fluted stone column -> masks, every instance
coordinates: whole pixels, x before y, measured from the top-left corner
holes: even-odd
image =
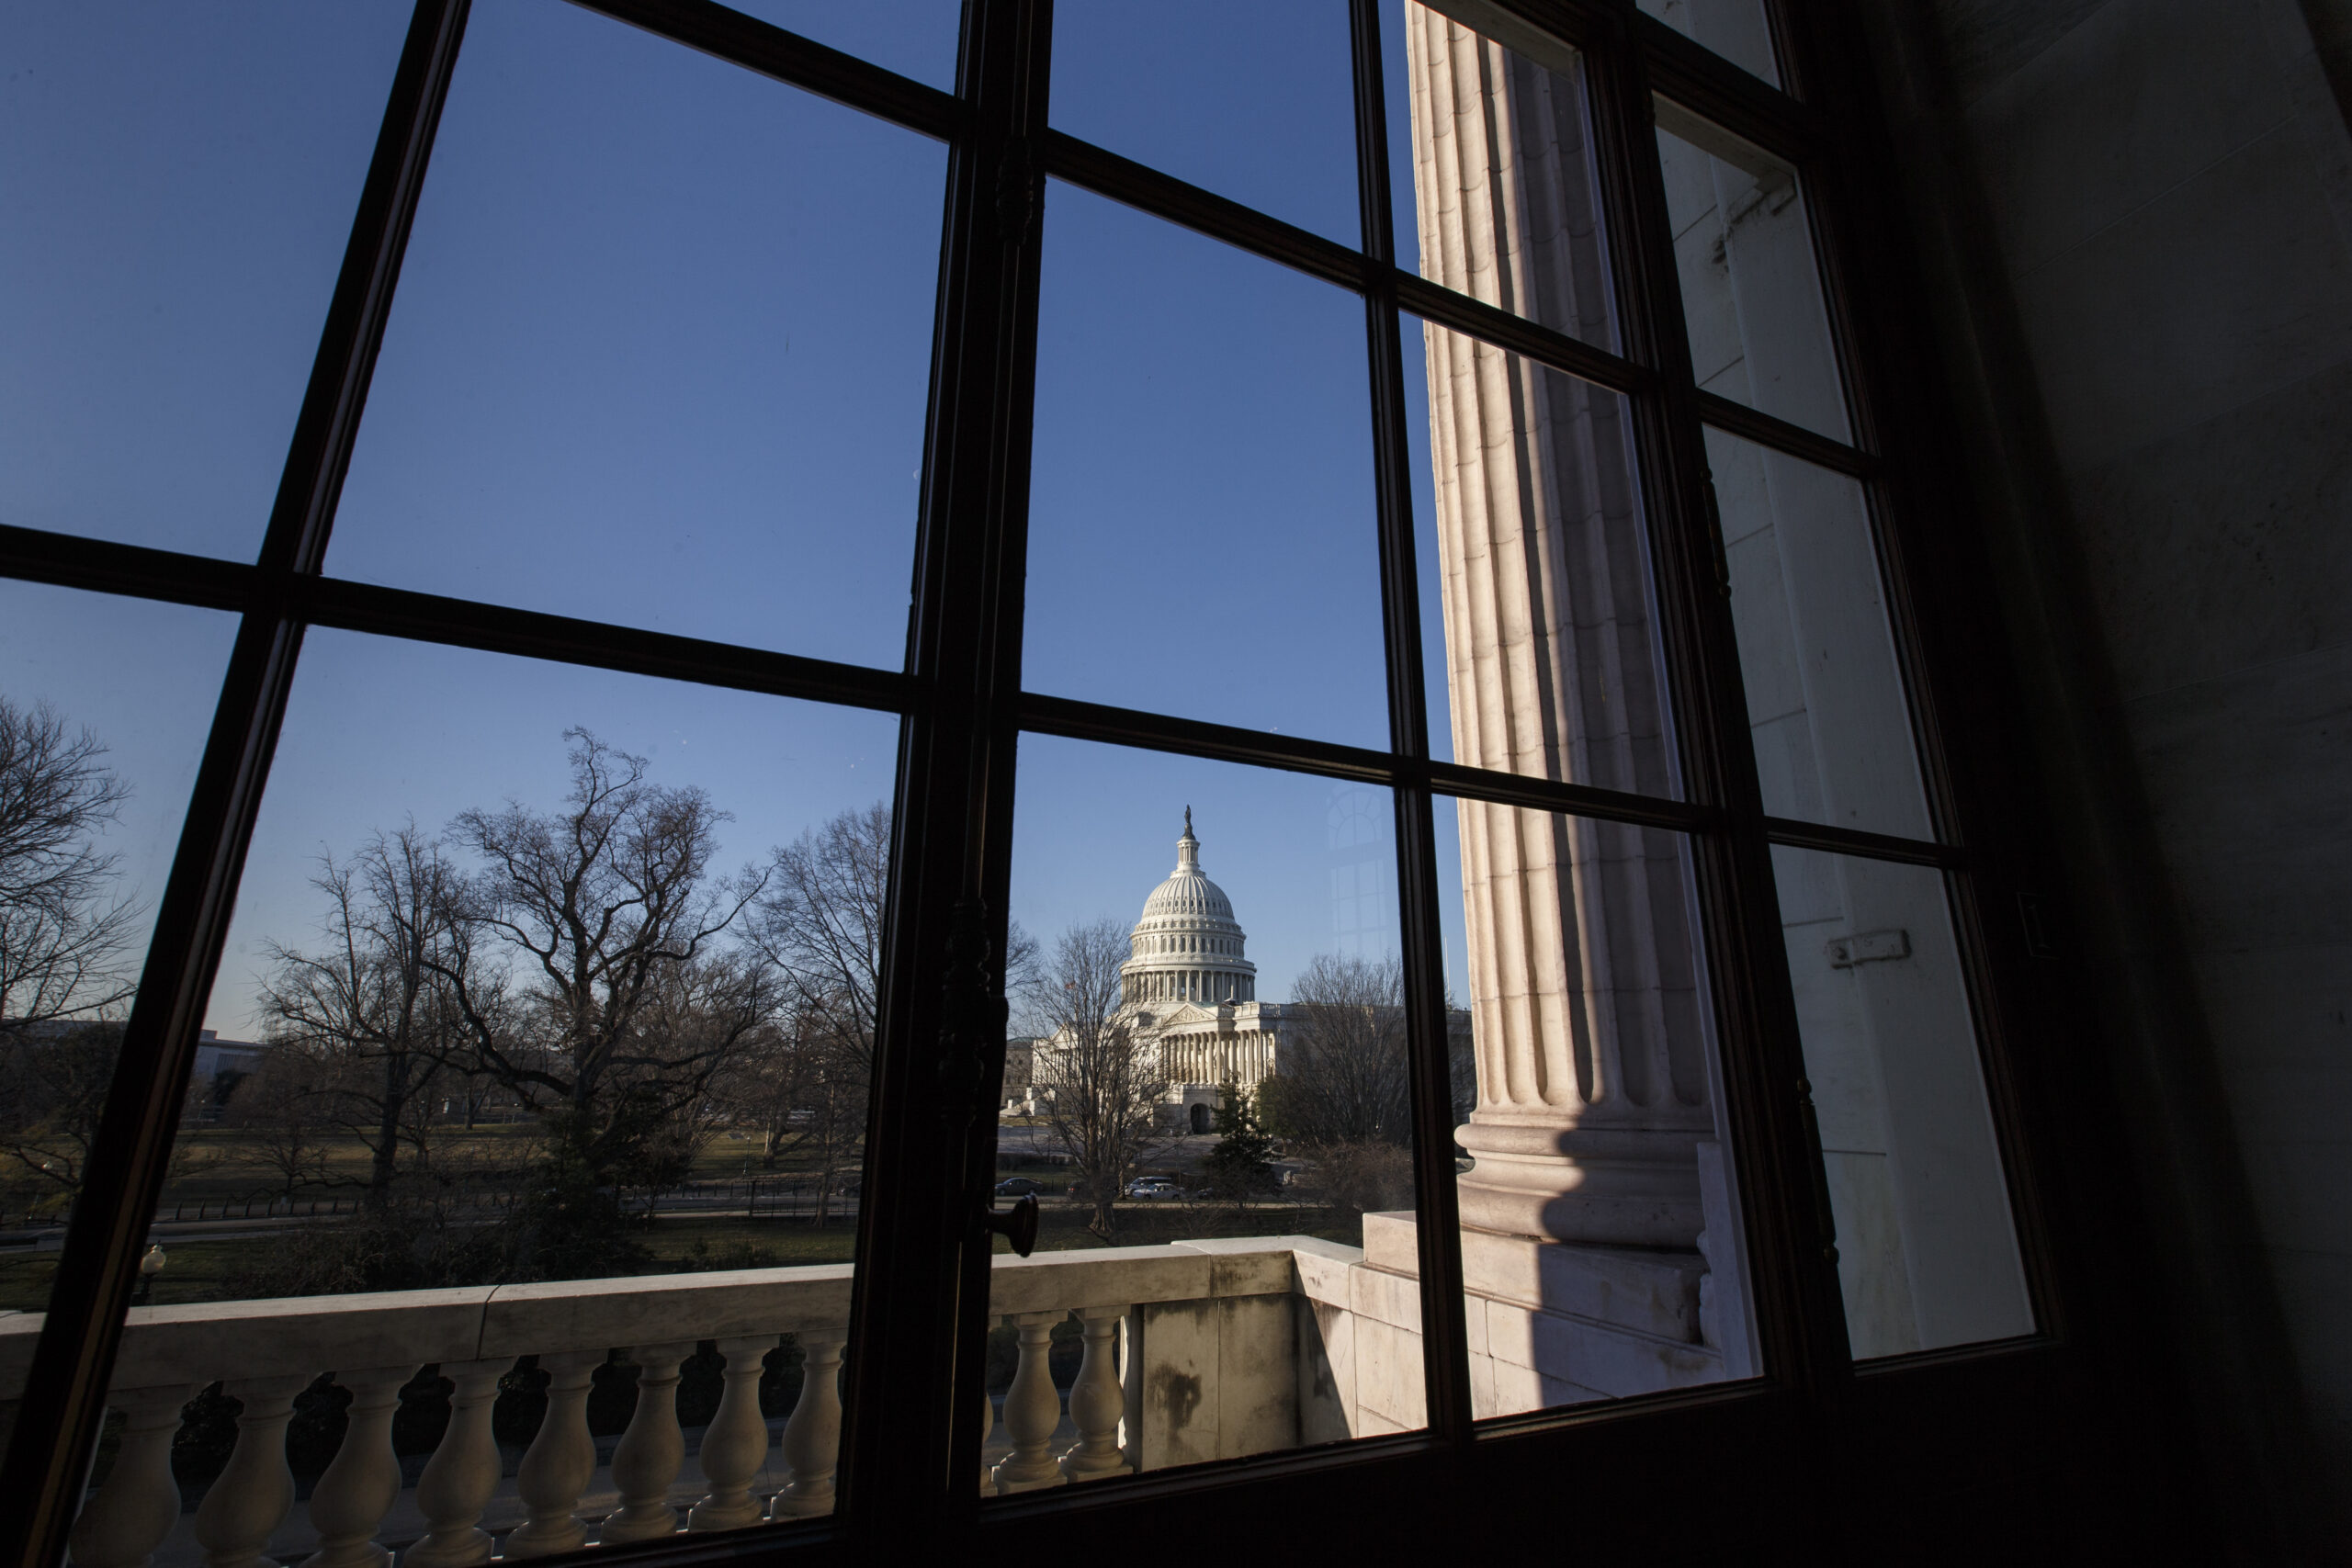
[[[1680,840],[1660,831],[1464,802],[1460,816],[1478,1105],[1456,1137],[1476,1164],[1459,1182],[1463,1222],[1479,1229],[1565,1241],[1690,1247],[1702,1225],[1695,1145],[1713,1134]],[[1665,794],[1673,782],[1641,512],[1619,397],[1447,331],[1427,333],[1440,571],[1455,760],[1474,765],[1621,790]],[[1589,170],[1581,87],[1567,59],[1540,63],[1493,44],[1430,9],[1406,6],[1423,272],[1438,282],[1588,341],[1611,342],[1611,299]]]

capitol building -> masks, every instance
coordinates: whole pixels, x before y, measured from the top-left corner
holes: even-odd
[[[1222,1086],[1231,1084],[1251,1093],[1282,1066],[1285,1039],[1295,1027],[1295,1009],[1257,1000],[1255,966],[1246,956],[1246,937],[1226,892],[1204,874],[1188,807],[1175,869],[1148,897],[1130,934],[1130,955],[1121,965],[1119,1024],[1126,1029],[1144,1057],[1147,1077],[1161,1085],[1159,1117],[1170,1131],[1209,1132]],[[1050,1057],[1054,1038],[1032,1043],[1035,1057]],[[1034,1077],[1050,1082],[1050,1069]]]

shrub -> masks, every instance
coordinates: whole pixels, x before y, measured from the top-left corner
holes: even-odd
[[[1314,1168],[1300,1180],[1320,1201],[1335,1209],[1358,1214],[1411,1209],[1415,1203],[1411,1154],[1408,1148],[1384,1141],[1323,1143],[1308,1151]]]

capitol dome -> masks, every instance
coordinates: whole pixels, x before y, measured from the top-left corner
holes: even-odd
[[[1129,1007],[1155,1002],[1241,1003],[1254,1000],[1255,966],[1244,957],[1245,934],[1236,920],[1228,896],[1200,871],[1199,848],[1187,807],[1183,836],[1178,840],[1178,863],[1173,873],[1149,895],[1130,937],[1131,957],[1122,964],[1122,1000]]]

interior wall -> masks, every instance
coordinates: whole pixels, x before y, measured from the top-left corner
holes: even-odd
[[[2352,140],[2329,73],[2352,29],[2338,0],[1929,0],[1905,17],[1870,19],[1899,151],[1940,169],[1905,168],[1926,248],[1976,252],[1998,278],[1965,278],[1963,310],[2006,318],[1946,326],[1964,380],[1999,398],[2001,337],[2018,348],[2039,428],[1973,441],[2010,468],[2047,462],[2054,487],[1990,472],[1980,481],[2037,529],[2058,529],[2093,619],[2073,649],[2103,667],[2093,679],[2025,665],[2028,682],[2075,683],[2120,751],[2123,789],[2144,829],[2109,836],[2116,854],[2155,862],[2143,886],[2163,908],[2128,908],[2139,866],[2110,863],[2108,937],[2120,962],[2143,971],[2106,1010],[2114,1027],[2148,1037],[2138,1131],[2172,1190],[2154,1194],[2154,1223],[2188,1233],[2205,1270],[2260,1270],[2264,1291],[2188,1283],[2188,1331],[2224,1338],[2275,1310],[2322,1484],[2352,1502]],[[2226,1109],[2222,1142],[2197,1152],[2196,1100],[2211,1089]],[[2251,1213],[2251,1237],[2233,1231],[2233,1185]],[[2063,660],[2074,629],[2051,626],[2044,643]],[[2063,592],[2031,613],[2063,620]],[[1919,72],[1930,56],[1941,78],[1929,93]]]

